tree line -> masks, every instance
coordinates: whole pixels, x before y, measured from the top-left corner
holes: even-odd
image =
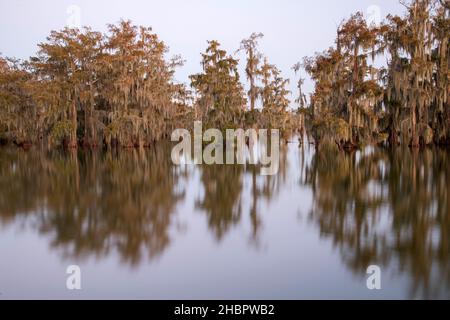
[[[53,31],[44,43],[39,44],[39,52],[27,61],[8,59],[0,59],[0,106],[1,132],[4,139],[20,144],[34,144],[41,141],[73,148],[79,145],[96,146],[100,144],[129,146],[140,145],[147,145],[152,141],[160,139],[166,134],[169,124],[166,119],[176,118],[186,88],[173,82],[174,69],[182,63],[179,57],[166,61],[164,56],[167,50],[166,46],[150,28],[134,26],[130,21],[122,21],[117,25],[109,25],[107,35],[87,28],[82,30],[67,28],[61,31]]]
[[[191,87],[178,83],[173,79],[176,68],[182,66],[184,61],[178,56],[166,60],[168,46],[149,28],[135,25],[130,21],[122,21],[115,25],[109,25],[107,33],[101,33],[88,28],[79,29],[67,28],[60,31],[52,31],[46,42],[39,44],[39,50],[36,56],[24,61],[0,57],[0,138],[3,143],[12,142],[20,146],[29,146],[40,143],[63,146],[68,148],[104,146],[147,147],[159,140],[170,138],[171,132],[177,128],[190,128],[195,120],[202,120],[210,127],[225,129],[237,127],[269,126],[286,129],[294,126],[288,124],[288,80],[282,78],[279,70],[258,52],[257,46],[262,34],[254,34],[248,39],[243,40],[239,51],[245,52],[248,57],[246,73],[251,85],[248,95],[251,103],[251,111],[246,107],[247,97],[238,72],[238,60],[223,49],[218,41],[208,41],[208,47],[202,55],[202,72],[191,76]],[[263,108],[256,110],[255,105],[257,99],[263,100]]]
[[[407,8],[404,17],[389,15],[381,25],[368,24],[361,13],[354,14],[337,28],[335,45],[292,66],[296,74],[303,68],[316,84],[308,99],[302,88],[305,79],[299,78],[296,108],[291,108],[289,81],[259,50],[258,43],[263,35],[257,32],[242,41],[237,52],[227,53],[216,40],[208,41],[206,50],[201,56],[202,72],[190,76],[191,85],[176,83],[174,73],[184,62],[179,55],[167,60],[168,47],[151,29],[125,21],[109,26],[105,34],[88,28],[53,31],[44,43],[40,44],[36,56],[24,61],[0,57],[0,142],[26,146],[42,143],[70,148],[103,146],[148,147],[159,140],[168,139],[175,128],[190,128],[195,120],[202,120],[209,128],[280,128],[284,139],[297,132],[302,139],[306,131],[316,144],[330,143],[342,149],[355,149],[366,143],[390,145],[406,144],[414,147],[431,144],[450,145],[449,60],[450,9],[447,0],[412,0],[401,3]],[[248,89],[247,93],[238,71],[239,62],[235,53],[246,54],[245,73]]]
[[[327,50],[305,59],[302,64],[315,82],[315,90],[311,96],[310,107],[306,111],[309,126],[316,142],[336,143],[340,148],[352,149],[367,141],[391,145],[403,144],[415,147],[431,144],[450,145],[450,108],[449,104],[450,78],[449,68],[450,52],[449,40],[450,30],[450,3],[444,0],[413,0],[407,3],[401,2],[406,8],[406,13],[403,17],[390,15],[380,25],[368,24],[361,13],[354,14],[337,28],[335,45]],[[381,58],[386,58],[387,64],[378,63]]]

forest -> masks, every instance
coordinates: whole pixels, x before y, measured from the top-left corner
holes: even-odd
[[[134,25],[130,20],[108,25],[106,34],[89,28],[52,31],[45,42],[39,44],[36,55],[25,61],[0,56],[0,142],[27,148],[33,145],[60,146],[67,148],[88,147],[116,147],[131,148],[150,147],[157,141],[168,139],[175,128],[192,128],[194,121],[201,120],[206,128],[253,128],[280,129],[285,140],[295,134],[317,145],[332,145],[340,149],[353,150],[370,143],[393,146],[401,144],[416,148],[427,145],[450,145],[450,108],[449,104],[450,76],[448,68],[450,60],[450,3],[445,0],[412,0],[404,3],[405,13],[402,17],[388,15],[380,25],[368,24],[362,13],[356,13],[337,27],[335,43],[325,51],[303,59],[292,68],[298,75],[303,69],[315,83],[314,91],[308,96],[303,89],[304,80],[299,76],[295,101],[290,101],[289,80],[282,76],[282,72],[261,53],[258,45],[264,34],[256,33],[241,41],[239,49],[236,53],[227,53],[217,40],[208,41],[206,50],[201,54],[202,72],[190,76],[190,84],[180,84],[175,79],[175,72],[184,62],[180,55],[167,60],[168,47],[151,28]],[[245,53],[245,84],[240,75],[237,53]]]

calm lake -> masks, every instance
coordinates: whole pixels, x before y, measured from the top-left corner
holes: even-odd
[[[0,299],[33,298],[91,299],[95,298],[182,299],[385,299],[450,298],[450,152],[434,149],[417,152],[400,148],[393,151],[371,148],[352,154],[314,151],[314,147],[291,143],[282,147],[279,173],[274,176],[262,176],[256,166],[172,166],[169,144],[159,144],[152,150],[108,152],[25,151],[13,148],[0,148]],[[69,291],[66,287],[66,268],[71,265],[79,265],[82,273],[82,291]],[[382,273],[382,290],[368,290],[366,269],[371,265],[379,265]]]

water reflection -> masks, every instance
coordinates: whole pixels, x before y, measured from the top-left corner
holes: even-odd
[[[197,208],[204,210],[207,216],[209,226],[219,241],[232,225],[236,225],[240,221],[242,210],[242,203],[241,201],[243,166],[204,166],[202,170],[201,179],[204,189],[204,193],[201,199],[197,201]]]
[[[323,243],[292,228],[292,220],[303,226],[306,221],[286,218],[306,209],[305,194],[299,195],[299,177],[302,190],[311,195],[312,204],[306,208],[309,219],[303,230],[311,230],[339,251],[339,257],[333,266],[327,266],[329,272],[339,274],[339,264],[343,261],[347,270],[364,278],[367,265],[379,264],[384,272],[394,273],[393,279],[406,278],[410,286],[407,293],[409,297],[448,297],[450,293],[450,189],[447,184],[450,179],[450,152],[432,149],[413,152],[408,149],[385,150],[373,149],[351,154],[328,151],[315,152],[307,147],[299,149],[297,144],[282,145],[279,172],[274,176],[261,176],[259,166],[172,166],[170,156],[171,144],[158,144],[154,149],[142,151],[98,152],[81,151],[69,154],[61,151],[43,152],[32,150],[28,152],[4,148],[0,150],[0,233],[7,226],[21,227],[24,232],[40,233],[50,245],[50,249],[70,258],[96,257],[99,261],[110,256],[118,256],[126,266],[139,266],[161,257],[173,244],[182,239],[181,234],[201,219],[207,227],[206,231],[196,228],[198,233],[190,245],[205,246],[212,236],[217,243],[232,247],[230,252],[250,253],[256,251],[266,254],[263,260],[247,261],[247,270],[258,269],[257,262],[273,266],[273,276],[287,271],[276,259],[303,262],[308,256],[295,261],[295,252],[304,247],[319,252]],[[284,239],[289,228],[289,237],[278,251],[267,253],[260,244],[268,239]],[[237,229],[248,224],[244,231],[250,245],[246,247],[240,239],[227,242]],[[300,263],[289,277],[308,278]],[[227,263],[240,263],[234,256],[225,256]],[[273,208],[283,208],[285,215],[279,217]],[[330,254],[325,249],[319,254]]]
[[[24,221],[43,234],[51,235],[51,246],[62,250],[66,257],[86,257],[90,255],[101,257],[117,251],[124,262],[134,265],[138,264],[145,252],[150,260],[159,256],[171,244],[170,229],[176,226],[176,206],[185,199],[187,183],[181,183],[191,178],[185,166],[173,166],[170,158],[171,144],[159,144],[151,150],[135,150],[108,152],[94,152],[82,151],[70,153],[61,151],[42,152],[34,150],[29,152],[13,149],[3,149],[0,158],[0,222],[4,225]],[[205,213],[210,231],[220,241],[231,227],[239,224],[242,213],[243,180],[245,175],[251,176],[252,207],[249,213],[252,223],[252,237],[256,238],[261,222],[257,208],[260,199],[270,199],[280,184],[274,184],[279,178],[259,175],[260,168],[253,166],[200,166],[202,193],[196,200],[196,209]],[[286,149],[283,150],[279,175],[286,175]]]
[[[256,165],[239,166],[237,165],[206,165],[201,167],[201,182],[204,189],[201,196],[196,202],[196,208],[206,213],[209,227],[219,242],[229,230],[240,222],[243,212],[243,195],[246,194],[243,184],[245,179],[250,184],[250,194],[246,204],[249,208],[245,214],[249,215],[251,222],[252,230],[251,239],[255,244],[258,239],[258,234],[262,224],[262,220],[260,211],[260,202],[263,200],[270,201],[280,190],[286,180],[287,168],[287,146],[285,145],[280,147],[280,160],[278,173],[275,175],[263,176],[261,173],[261,167]]]
[[[3,152],[0,163],[0,172],[2,177],[0,184],[0,220],[3,224],[14,221],[22,217],[31,216],[33,225],[39,232],[52,235],[51,246],[64,250],[65,255],[80,257],[87,255],[104,256],[116,249],[123,260],[131,264],[138,264],[145,252],[151,258],[159,256],[170,243],[169,230],[175,206],[184,196],[184,191],[177,187],[180,172],[168,162],[165,148],[157,148],[151,151],[132,151],[112,153],[88,152],[71,153],[57,152],[47,153],[10,150]]]
[[[410,297],[424,297],[428,298],[448,296],[450,285],[450,189],[447,184],[450,179],[450,152],[429,149],[418,152],[407,149],[390,151],[378,149],[369,149],[362,153],[349,154],[332,152],[322,152],[314,156],[312,161],[306,168],[303,183],[313,190],[314,202],[310,217],[313,222],[318,225],[322,236],[333,240],[334,245],[339,248],[342,258],[350,269],[359,274],[364,273],[368,265],[375,264],[392,268],[400,274],[407,274],[410,278]]]

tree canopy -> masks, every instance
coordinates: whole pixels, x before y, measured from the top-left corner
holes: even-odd
[[[217,40],[208,41],[206,50],[201,55],[201,72],[190,76],[190,86],[175,82],[175,70],[185,63],[179,55],[167,60],[168,47],[151,28],[137,25],[125,20],[108,26],[106,34],[87,28],[52,31],[45,42],[39,44],[37,55],[24,62],[0,56],[0,140],[24,146],[40,143],[74,148],[80,145],[90,147],[100,146],[149,147],[156,141],[168,138],[174,128],[191,128],[194,120],[202,120],[207,126],[220,129],[256,127],[280,129],[285,137],[297,132],[303,137],[305,130],[317,145],[327,142],[344,149],[355,149],[366,143],[397,145],[401,143],[416,147],[431,144],[450,145],[450,74],[448,68],[450,60],[450,10],[447,2],[438,0],[411,0],[402,3],[406,9],[404,16],[388,15],[381,25],[368,24],[362,13],[354,14],[337,26],[335,44],[324,51],[295,64],[293,68],[297,76],[303,68],[315,84],[314,90],[308,98],[303,90],[304,79],[299,76],[294,108],[291,104],[289,82],[259,49],[263,33],[254,33],[242,40],[236,53],[245,53],[245,73],[247,84],[242,82],[239,72],[239,60],[223,48]]]

